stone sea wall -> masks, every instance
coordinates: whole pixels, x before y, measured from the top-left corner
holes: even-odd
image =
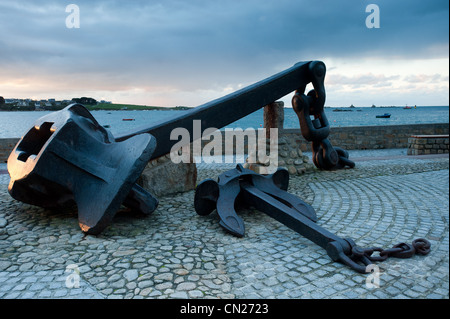
[[[440,154],[449,153],[449,135],[414,135],[408,139],[408,146],[407,155],[417,155]]]
[[[337,127],[331,126],[331,131],[328,138],[333,146],[338,146],[347,150],[383,149],[404,148],[408,148],[408,139],[413,135],[436,135],[449,134],[449,123],[438,123],[436,124],[421,124],[399,125],[373,126]],[[302,136],[299,129],[285,129],[280,134],[292,143],[298,143],[299,147],[302,151],[310,151],[310,143],[305,140]]]

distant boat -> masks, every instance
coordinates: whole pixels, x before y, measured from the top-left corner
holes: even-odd
[[[332,112],[350,112],[354,111],[352,109],[337,108],[332,110],[334,111]]]
[[[389,113],[385,113],[382,115],[376,115],[376,118],[390,118],[391,114]]]
[[[409,106],[405,106],[405,107],[402,108],[404,109],[411,109],[413,108]]]
[[[126,118],[122,119],[122,121],[133,121],[136,119],[130,118]]]

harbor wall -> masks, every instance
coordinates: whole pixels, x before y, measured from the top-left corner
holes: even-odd
[[[398,125],[374,126],[363,126],[331,128],[329,139],[332,145],[341,147],[347,150],[385,149],[404,148],[408,148],[408,139],[413,135],[436,135],[449,134],[449,123],[439,123],[437,124],[420,124]],[[299,144],[302,151],[310,151],[310,143],[305,140],[302,136],[299,129],[284,129],[281,134],[287,136],[290,140],[294,140]]]

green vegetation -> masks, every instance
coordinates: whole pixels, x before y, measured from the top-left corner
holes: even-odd
[[[80,104],[87,105],[95,105],[97,104],[97,100],[94,99],[89,97],[82,97],[80,98],[72,98],[72,102],[73,101]]]
[[[35,109],[35,107],[31,105],[18,106],[17,103],[12,104],[8,104],[4,103],[2,104],[0,104],[0,111],[34,111]]]
[[[25,103],[20,104],[17,102],[6,104],[4,99],[0,99],[0,111],[29,111],[40,110],[55,111],[60,110],[72,103],[75,103],[75,101],[63,102],[50,102],[43,104],[42,102],[37,108],[34,102]],[[93,104],[91,105],[82,103],[89,111],[98,110],[106,110],[110,111],[115,110],[187,110],[191,108],[184,106],[169,107],[147,106],[143,105],[123,104],[101,103]]]
[[[121,104],[119,104],[99,103],[96,105],[85,105],[86,108],[90,110],[166,110],[170,109],[175,110],[186,110],[190,108],[188,107],[183,106],[169,107],[147,106],[143,105]]]

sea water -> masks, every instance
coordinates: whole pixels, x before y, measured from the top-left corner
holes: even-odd
[[[337,127],[361,126],[415,124],[436,123],[449,123],[449,106],[421,106],[416,108],[406,109],[401,107],[351,108],[325,108],[325,113],[332,128]],[[98,122],[109,129],[115,135],[133,131],[134,129],[171,119],[189,111],[175,110],[159,110],[137,111],[122,110],[118,111],[107,111],[99,110],[91,112]],[[52,112],[44,111],[2,112],[0,114],[0,138],[17,138],[23,136],[33,125],[37,119]],[[263,110],[261,109],[227,126],[231,128],[263,128]],[[292,108],[285,108],[284,128],[299,128],[298,118]],[[390,118],[379,118],[375,116],[390,113]]]

